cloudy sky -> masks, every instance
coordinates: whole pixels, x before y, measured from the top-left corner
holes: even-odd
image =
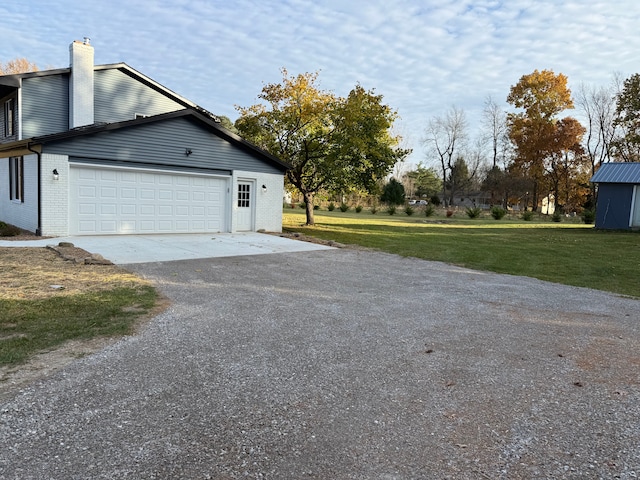
[[[428,119],[445,114],[453,105],[465,111],[473,134],[479,132],[482,107],[488,95],[503,107],[510,88],[523,75],[546,68],[566,75],[573,91],[582,83],[607,86],[616,72],[624,78],[640,71],[640,0],[145,0],[25,0],[0,3],[0,62],[24,56],[42,68],[68,66],[68,45],[74,40],[91,39],[97,64],[123,62],[216,114],[237,118],[236,105],[247,106],[254,104],[264,83],[279,82],[283,66],[292,74],[320,71],[320,86],[344,97],[357,83],[384,96],[384,101],[398,111],[397,131],[405,138],[405,146],[415,149],[409,163],[424,161],[426,154],[421,145]]]

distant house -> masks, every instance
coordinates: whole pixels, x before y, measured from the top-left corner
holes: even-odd
[[[46,236],[162,233],[193,233],[255,231],[259,230],[280,231],[282,227],[282,201],[286,164],[222,127],[215,116],[123,63],[93,66],[94,48],[87,41],[70,44],[70,68],[0,76],[0,220]]]
[[[596,228],[609,229],[631,229],[640,228],[640,163],[604,163],[590,180],[598,185],[598,189],[595,224]]]

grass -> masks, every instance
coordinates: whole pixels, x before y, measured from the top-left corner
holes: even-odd
[[[131,334],[137,317],[153,309],[158,295],[151,285],[141,285],[136,287],[123,287],[107,290],[55,297],[34,299],[0,299],[0,365],[12,365],[24,363],[33,353],[50,350],[70,340],[117,336]]]
[[[164,304],[151,283],[115,265],[89,265],[66,260],[48,248],[18,247],[0,247],[0,352],[0,366],[12,366],[27,363],[34,354],[54,351],[72,339],[81,342],[99,338],[113,338],[133,333],[141,317],[145,317]],[[84,256],[86,252],[73,248],[67,248],[65,254]]]
[[[535,217],[531,222],[510,216],[497,221],[487,215],[479,219],[469,219],[462,211],[450,219],[442,215],[427,218],[418,212],[413,216],[390,216],[380,212],[373,216],[370,212],[356,214],[320,211],[315,214],[316,225],[311,227],[304,226],[304,212],[285,209],[283,227],[286,231],[296,231],[315,237],[347,244],[354,244],[404,256],[445,262],[474,269],[530,277],[563,284],[597,289],[640,298],[640,235],[636,232],[616,232],[595,230],[592,225],[581,224],[578,219],[566,219],[561,223],[552,222],[550,217]]]

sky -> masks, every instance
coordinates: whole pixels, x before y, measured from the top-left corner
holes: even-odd
[[[95,64],[125,63],[213,113],[237,119],[236,105],[245,107],[258,103],[258,96],[264,84],[281,82],[283,66],[291,74],[319,72],[319,87],[344,97],[358,84],[383,96],[383,101],[399,113],[394,130],[403,137],[403,147],[414,149],[407,164],[432,164],[423,143],[428,120],[445,115],[453,106],[466,112],[471,137],[480,134],[483,108],[488,96],[506,110],[510,108],[506,102],[510,87],[526,74],[545,69],[566,75],[574,93],[580,85],[609,86],[615,73],[625,78],[640,71],[640,0],[188,0],[25,0],[0,3],[0,62],[24,56],[42,69],[69,67],[68,45],[87,36],[95,49]]]

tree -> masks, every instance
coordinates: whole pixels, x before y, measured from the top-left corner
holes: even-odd
[[[497,105],[493,99],[489,96],[485,101],[483,113],[483,123],[486,134],[492,148],[492,167],[496,167],[500,158],[504,158],[506,148],[506,144],[508,140],[507,135],[507,117],[505,112]]]
[[[640,74],[635,74],[624,81],[622,89],[618,94],[616,100],[616,108],[614,124],[621,130],[620,135],[615,139],[614,143],[616,154],[622,161],[629,162],[635,162],[640,161]]]
[[[615,106],[615,96],[611,87],[588,87],[581,83],[576,98],[576,103],[582,111],[586,121],[586,135],[583,142],[586,154],[590,162],[591,175],[595,174],[598,167],[604,162],[611,161],[611,150],[615,132],[614,120]],[[595,185],[592,185],[592,194],[595,193]]]
[[[238,134],[238,132],[234,124],[229,118],[229,117],[222,115],[217,115],[218,120],[219,119],[221,126],[234,133]]]
[[[421,198],[430,197],[438,194],[442,188],[442,182],[438,177],[438,172],[432,168],[428,168],[419,163],[414,171],[409,172],[404,176],[410,179],[413,186],[415,195]]]
[[[450,205],[454,205],[454,196],[459,192],[467,189],[471,180],[467,164],[463,157],[459,155],[450,170],[450,174],[448,178],[448,185],[450,193]]]
[[[547,172],[550,179],[556,204],[572,209],[578,207],[572,199],[574,191],[580,188],[575,182],[585,170],[587,160],[581,142],[586,129],[575,118],[567,117],[556,122],[555,127],[554,143],[547,165]]]
[[[447,173],[453,168],[453,164],[458,152],[464,145],[467,135],[467,123],[464,111],[453,106],[444,117],[434,117],[429,121],[424,142],[425,144],[437,158],[440,164],[442,177],[443,199],[446,199],[445,185],[447,184]]]
[[[387,184],[384,185],[382,193],[380,200],[384,203],[394,206],[403,204],[405,200],[405,190],[403,185],[398,181],[392,177]]]
[[[245,108],[237,107],[241,117],[234,123],[241,135],[292,166],[287,172],[287,179],[303,196],[306,206],[306,225],[314,225],[313,206],[314,197],[319,191],[342,192],[358,189],[373,193],[378,189],[378,182],[387,175],[396,163],[406,157],[411,151],[398,147],[400,138],[390,132],[398,114],[382,102],[383,97],[358,85],[344,99],[317,87],[317,73],[305,73],[290,77],[286,69],[282,69],[282,83],[265,85],[259,97],[268,105],[258,104]]]
[[[8,61],[4,64],[0,61],[0,75],[6,75],[31,72],[38,71],[38,68],[35,63],[31,62],[25,58],[17,58]]]
[[[525,112],[509,114],[507,118],[509,139],[515,144],[516,154],[512,168],[517,175],[530,177],[533,187],[531,194],[533,209],[537,210],[540,190],[544,186],[547,169],[547,161],[560,151],[558,139],[557,115],[564,110],[573,108],[571,93],[567,86],[567,77],[548,70],[540,71],[536,70],[531,74],[522,76],[518,83],[511,88],[507,101],[517,108],[521,108]],[[569,141],[565,139],[563,144]]]

